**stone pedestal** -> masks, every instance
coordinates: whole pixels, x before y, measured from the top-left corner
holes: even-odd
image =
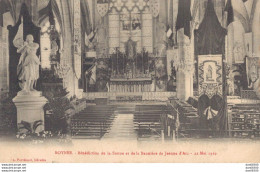
[[[192,73],[189,72],[187,68],[186,71],[182,70],[178,71],[177,74],[176,78],[177,80],[177,98],[183,101],[187,101],[189,97],[192,97],[193,95],[193,77]]]
[[[83,89],[80,89],[76,88],[75,90],[75,94],[77,98],[81,99],[83,95]]]
[[[89,58],[96,58],[96,53],[97,55],[96,51],[90,51],[86,52],[86,57]]]
[[[31,123],[32,126],[35,121],[41,120],[44,125],[44,114],[43,106],[47,103],[47,99],[46,98],[42,96],[42,93],[37,91],[33,91],[28,93],[27,92],[20,91],[17,95],[13,100],[14,103],[17,109],[17,125],[23,121],[25,121]],[[43,131],[45,126],[43,125],[38,128],[37,127],[37,132]]]

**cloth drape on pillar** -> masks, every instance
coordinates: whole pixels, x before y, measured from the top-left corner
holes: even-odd
[[[61,19],[62,19],[59,9],[59,8],[56,2],[52,0],[50,0],[47,6],[39,11],[39,23],[41,23],[46,17],[50,17],[49,18],[50,21],[49,21],[51,25],[53,24],[54,26],[54,13],[56,16],[56,18],[59,23],[61,29],[62,28],[63,28]]]
[[[191,3],[191,0],[179,0],[178,8],[178,12],[176,24],[176,30],[178,30],[182,28],[184,28],[184,34],[190,38],[191,34],[190,36],[190,22],[192,18],[191,15],[190,7]]]
[[[226,6],[224,10],[225,11],[228,13],[227,18],[227,26],[234,21],[234,14],[231,0],[228,0]]]
[[[3,26],[3,14],[10,11],[10,7],[11,9],[10,5],[7,0],[3,0],[1,1],[0,2],[0,26],[4,27]]]
[[[212,0],[208,0],[207,9],[206,7],[204,18],[201,23],[198,29],[194,31],[195,41],[195,56],[197,62],[198,60],[198,55],[221,54],[224,59],[225,55],[225,37],[227,33],[226,29],[223,28],[220,23],[215,12]],[[206,108],[210,107],[214,110],[218,111],[218,114],[212,118],[213,122],[212,130],[225,131],[227,128],[227,122],[226,109],[227,105],[226,96],[226,78],[225,65],[223,62],[222,68],[223,88],[223,92],[221,97],[217,96],[214,96],[210,99],[205,97],[205,95],[200,97],[198,103],[199,101],[198,111],[203,120],[203,115],[202,115]],[[196,65],[196,73],[198,76],[198,68]],[[214,105],[218,105],[215,108]]]
[[[204,17],[204,18],[198,29],[194,31],[195,37],[195,45],[196,53],[197,55],[216,54],[224,54],[225,50],[225,43],[226,29],[223,28],[218,20],[217,16],[215,12],[213,4],[211,0],[208,0],[208,2]]]
[[[82,29],[84,29],[87,35],[89,35],[91,33],[92,29],[92,25],[90,17],[91,15],[90,16],[90,11],[88,2],[84,1],[81,1],[81,15],[83,16],[81,21]]]

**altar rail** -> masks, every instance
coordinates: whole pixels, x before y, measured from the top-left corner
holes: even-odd
[[[141,97],[141,100],[144,101],[150,101],[154,100],[159,101],[167,101],[169,97],[176,97],[176,92],[132,92],[128,93],[124,92],[120,93],[121,92],[86,92],[88,93],[83,93],[83,98],[85,98],[88,100],[93,100],[97,98],[107,98],[110,100],[115,101],[119,99],[117,98],[124,97]]]

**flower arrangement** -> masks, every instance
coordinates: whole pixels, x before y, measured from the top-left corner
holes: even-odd
[[[25,121],[20,121],[22,122],[18,124],[18,131],[16,135],[16,138],[22,140],[32,141],[32,144],[42,144],[49,140],[54,140],[59,142],[60,143],[71,143],[71,140],[68,134],[64,134],[60,131],[56,133],[54,133],[51,131],[47,131],[41,130],[41,127],[43,124],[42,120],[39,120],[32,123]]]

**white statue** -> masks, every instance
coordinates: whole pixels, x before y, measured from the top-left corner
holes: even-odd
[[[238,42],[236,42],[234,46],[233,52],[234,54],[235,61],[236,63],[240,63],[242,62],[243,64],[244,60],[244,48],[243,44],[242,44]]]
[[[17,69],[18,79],[22,82],[20,85],[21,89],[26,92],[35,91],[34,88],[39,77],[39,69],[40,61],[36,54],[38,47],[39,49],[39,44],[34,42],[33,43],[34,39],[32,35],[28,35],[27,34],[26,39],[21,47],[17,49],[17,52],[21,54]]]

